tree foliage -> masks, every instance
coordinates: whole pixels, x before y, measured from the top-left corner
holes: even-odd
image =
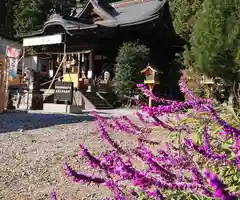
[[[43,24],[46,20],[48,15],[50,14],[50,10],[53,9],[53,2],[49,0],[20,0],[14,7],[14,28],[17,34],[34,30],[39,29]]]
[[[192,32],[192,29],[194,25],[196,18],[196,14],[201,8],[201,6],[204,0],[190,0],[192,1],[186,0],[170,0],[170,9],[173,20],[173,23],[175,30],[183,39],[188,40],[190,39],[190,36]]]
[[[240,0],[205,0],[202,8],[197,14],[197,16],[190,39],[190,48],[184,52],[185,65],[189,65],[210,76],[217,76],[222,78],[228,82],[232,82],[237,79],[237,76],[239,72],[239,64],[235,61],[237,61],[237,55],[239,50],[240,28]]]
[[[113,83],[114,81],[114,86],[115,90],[118,94],[123,95],[131,96],[135,93],[136,85],[140,79],[141,80],[142,80],[141,69],[146,66],[148,59],[148,58],[150,51],[145,45],[141,45],[136,43],[125,43],[120,47],[119,52],[117,58],[116,57],[115,73]]]
[[[240,69],[239,70],[240,58],[239,42],[240,36],[240,0],[170,0],[170,8],[173,19],[173,23],[176,31],[181,37],[187,41],[188,45],[183,55],[183,62],[186,67],[193,68],[199,72],[209,76],[220,77],[231,85],[234,82],[239,81]]]
[[[15,1],[16,0],[1,0],[0,3],[0,33],[2,36],[6,36],[10,37],[14,36],[15,32],[13,28],[13,12],[12,5],[14,5]]]

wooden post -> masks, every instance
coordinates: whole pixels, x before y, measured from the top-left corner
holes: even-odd
[[[63,74],[66,73],[66,62],[67,58],[66,53],[66,41],[64,44],[63,58]]]
[[[155,85],[156,84],[149,84],[149,89],[152,94],[153,89]],[[152,108],[152,99],[149,95],[149,104],[148,102],[150,108],[151,106]]]
[[[205,98],[209,98],[210,95],[208,85],[205,85]]]
[[[92,84],[93,72],[93,62],[92,58],[93,60],[92,52],[92,50],[89,54],[89,67],[87,76],[88,80],[88,90],[86,91],[91,92],[92,88],[91,89]],[[91,74],[89,74],[90,71]],[[92,76],[89,76],[90,75]]]
[[[5,56],[1,56],[0,54],[0,96],[1,94],[0,103],[0,111],[4,111],[6,108],[7,102],[6,104],[7,99],[6,96],[7,98],[6,91],[6,82],[8,78],[7,75],[7,67],[6,60]]]

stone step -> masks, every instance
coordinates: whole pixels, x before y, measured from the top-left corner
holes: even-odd
[[[105,102],[105,100],[101,98],[94,92],[84,92],[83,94],[96,108],[97,109],[111,109],[111,108],[107,102]]]

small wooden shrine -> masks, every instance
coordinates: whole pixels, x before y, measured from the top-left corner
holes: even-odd
[[[208,77],[204,75],[202,75],[202,80],[201,78],[200,84],[203,86],[205,95],[206,98],[210,98],[211,94],[211,93],[213,90],[213,88],[215,84],[215,82],[213,78]]]
[[[144,81],[144,83],[148,85],[150,91],[152,92],[155,86],[155,85],[159,84],[159,74],[163,72],[160,72],[159,70],[152,66],[148,64],[149,65],[140,72],[143,73],[145,78]],[[150,96],[149,98],[149,107],[153,106],[152,105],[152,100]]]

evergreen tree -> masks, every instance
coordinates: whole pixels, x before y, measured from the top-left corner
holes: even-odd
[[[6,4],[5,0],[1,0],[0,3],[0,34],[3,34],[4,33],[5,19],[6,13],[6,9],[5,2]]]
[[[203,4],[203,8],[199,12],[191,35],[190,42],[191,47],[184,52],[185,65],[191,66],[195,68],[199,71],[210,76],[218,76],[222,78],[231,84],[232,82],[236,80],[239,73],[239,64],[235,61],[237,61],[237,55],[239,50],[240,28],[240,0],[205,0]]]
[[[12,36],[14,35],[13,22],[13,10],[12,8],[15,1],[16,0],[1,0],[0,3],[0,31],[1,35],[6,36]]]
[[[50,12],[53,8],[53,1],[49,0],[19,0],[19,1],[14,7],[14,27],[17,34],[23,33],[41,28],[43,24],[46,20]]]
[[[193,1],[185,0],[170,0],[170,11],[173,19],[173,23],[175,30],[181,37],[187,41],[190,39],[190,36],[192,32],[192,29],[196,19],[196,15],[197,13],[201,8],[202,4],[204,0],[191,0]]]
[[[116,61],[114,77],[113,81],[114,83],[115,92],[120,95],[132,96],[135,93],[136,85],[139,81],[143,79],[141,72],[141,69],[146,66],[148,59],[148,58],[150,51],[145,45],[139,45],[136,43],[124,43],[120,48]]]

